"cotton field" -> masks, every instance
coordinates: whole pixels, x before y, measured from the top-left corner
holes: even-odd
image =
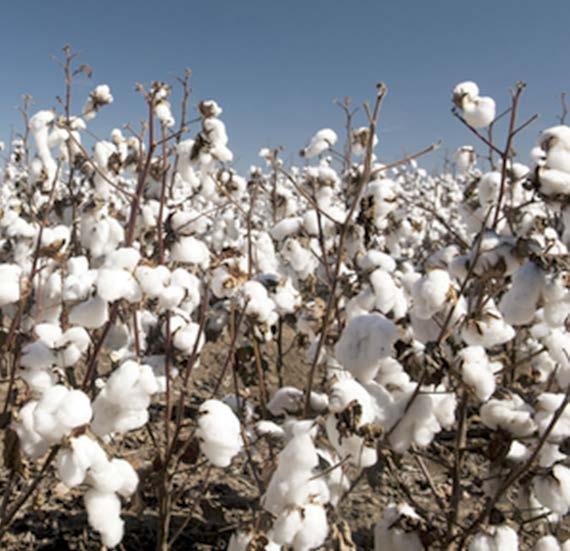
[[[449,116],[464,128],[466,145],[458,149],[448,170],[433,175],[420,167],[437,143],[401,159],[384,159],[379,135],[388,87],[379,83],[368,102],[349,118],[346,134],[317,127],[313,136],[300,136],[297,164],[286,163],[280,145],[260,150],[258,163],[239,175],[232,167],[232,137],[217,99],[193,97],[189,70],[177,81],[139,86],[136,100],[147,106],[148,118],[139,130],[117,121],[106,137],[94,139],[88,125],[114,101],[112,84],[96,84],[76,111],[67,99],[84,71],[67,48],[62,61],[66,94],[56,112],[35,105],[24,113],[24,126],[5,147],[0,196],[1,419],[4,457],[1,472],[0,537],[12,548],[39,548],[39,540],[15,547],[14,533],[37,512],[40,525],[56,517],[66,549],[203,549],[256,550],[369,549],[391,551],[434,549],[570,551],[570,470],[570,128],[564,122],[543,130],[528,162],[513,155],[515,140],[535,119],[522,120],[518,108],[525,99],[523,82],[500,98],[488,98],[475,82],[449,83]],[[173,86],[181,88],[182,105],[171,102]]]

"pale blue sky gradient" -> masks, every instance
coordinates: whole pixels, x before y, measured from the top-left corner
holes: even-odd
[[[122,0],[89,2],[77,0],[35,0],[5,3],[0,14],[0,139],[8,140],[11,125],[18,131],[21,122],[15,109],[24,93],[33,94],[36,109],[54,107],[56,95],[64,91],[60,70],[51,60],[66,42],[81,52],[81,60],[94,68],[93,80],[81,79],[76,86],[74,107],[79,110],[89,90],[97,83],[109,83],[116,101],[89,127],[104,138],[113,127],[129,122],[136,124],[143,117],[144,105],[133,89],[136,82],[171,81],[188,66],[193,70],[193,101],[214,97],[221,104],[237,166],[241,169],[258,162],[257,153],[261,147],[283,145],[291,161],[315,131],[326,126],[342,131],[344,118],[332,100],[350,95],[357,105],[374,94],[374,84],[381,79],[390,87],[381,120],[380,159],[388,161],[423,147],[441,137],[445,146],[424,163],[429,167],[440,166],[445,152],[474,139],[450,114],[450,95],[453,85],[466,79],[478,81],[483,94],[494,96],[500,109],[508,105],[508,90],[519,78],[529,83],[522,102],[521,118],[538,111],[541,117],[520,139],[517,147],[524,161],[541,128],[557,124],[561,91],[570,91],[570,1],[480,0],[476,2],[424,0],[283,1],[261,0],[165,0],[157,2]]]

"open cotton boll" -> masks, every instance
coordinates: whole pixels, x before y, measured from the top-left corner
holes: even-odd
[[[376,298],[375,305],[378,310],[384,314],[386,314],[394,308],[397,296],[399,291],[391,275],[383,269],[379,268],[374,271],[370,276],[370,281]]]
[[[539,434],[544,434],[548,429],[553,418],[556,412],[561,406],[564,400],[564,393],[552,393],[544,392],[537,398],[536,413],[534,418],[538,426]],[[549,434],[548,441],[558,443],[570,436],[570,406],[567,405],[556,423],[551,430]]]
[[[200,449],[212,464],[219,467],[226,467],[230,465],[232,459],[241,449],[243,444],[239,419],[235,415],[229,406],[217,400],[212,399],[204,402],[199,409],[198,429],[196,433],[200,441]]]
[[[533,489],[535,495],[540,504],[546,507],[550,510],[563,516],[567,514],[570,509],[570,469],[562,464],[553,466],[551,474],[535,476],[532,481]]]
[[[231,537],[228,544],[227,551],[248,551],[251,547],[252,539],[257,535],[239,531],[231,535]],[[267,537],[263,534],[263,543],[267,542],[262,549],[265,551],[279,551],[283,548],[271,540],[267,541]],[[256,549],[261,549],[260,546],[259,539],[256,539],[255,543]]]
[[[291,545],[296,535],[303,525],[303,519],[301,515],[301,511],[296,509],[290,510],[286,509],[278,515],[273,524],[270,534],[273,541],[279,545]]]
[[[307,147],[301,151],[302,156],[309,158],[314,157],[333,147],[336,143],[338,139],[337,134],[332,130],[327,128],[318,131],[312,138],[308,147]]]
[[[170,279],[171,274],[169,269],[163,265],[155,267],[141,265],[136,267],[135,274],[134,274],[144,294],[151,298],[159,297]]]
[[[138,302],[142,297],[141,291],[135,278],[128,272],[122,269],[118,269],[100,268],[98,272],[96,283],[97,291],[98,295],[105,301],[110,303],[120,299],[125,299],[131,303]]]
[[[202,241],[192,236],[186,236],[178,239],[171,247],[171,259],[174,261],[197,265],[203,269],[207,269],[210,262],[210,254],[207,245]]]
[[[267,405],[267,409],[275,416],[294,414],[302,409],[304,401],[303,399],[304,395],[303,391],[294,387],[289,386],[285,386],[278,389]],[[310,398],[310,404],[313,411],[322,412],[328,407],[328,400],[327,396],[313,391]]]
[[[122,540],[124,533],[124,521],[120,518],[121,507],[119,498],[113,493],[103,493],[93,489],[86,491],[84,499],[89,525],[96,531],[100,533],[103,544],[110,548],[117,546]]]
[[[88,482],[93,488],[102,493],[117,493],[122,496],[128,498],[134,493],[138,485],[138,475],[130,463],[124,459],[114,458],[110,461],[101,462],[92,465],[88,472]]]
[[[303,508],[302,515],[302,522],[292,542],[294,551],[307,551],[318,548],[324,543],[329,531],[326,512],[322,505],[316,504],[308,504]]]
[[[412,289],[413,307],[413,311],[416,316],[421,319],[430,319],[445,306],[449,299],[449,295],[451,288],[451,280],[448,271],[437,269],[431,271],[415,282]]]
[[[358,127],[360,128],[353,129],[351,135],[351,149],[353,154],[358,156],[363,155],[366,151],[367,146],[370,138],[370,131],[369,127]],[[376,134],[372,137],[372,147],[374,148],[378,143],[378,138]]]
[[[484,401],[488,400],[495,390],[495,378],[494,374],[502,369],[502,365],[498,362],[490,362],[483,347],[479,346],[470,346],[460,351],[459,355],[462,361],[462,373],[463,381],[472,387],[480,400]]]
[[[463,116],[467,123],[476,128],[483,128],[489,126],[495,118],[496,112],[496,102],[490,97],[478,97],[472,100],[464,100],[463,105]]]
[[[398,394],[392,417],[394,427],[389,439],[392,448],[399,453],[407,451],[412,444],[422,447],[427,447],[436,435],[444,428],[451,428],[455,420],[456,399],[453,393],[442,393],[443,387],[432,388],[428,387],[421,388],[424,393],[418,395],[414,401],[410,402],[412,395],[416,392],[417,383],[411,382],[402,392]]]
[[[566,195],[570,194],[570,172],[562,171],[553,169],[546,166],[537,168],[537,173],[540,184],[540,191],[547,196]]]
[[[515,332],[514,328],[505,322],[502,315],[496,307],[493,301],[489,301],[481,313],[477,318],[469,318],[463,326],[461,330],[461,335],[464,341],[470,346],[480,346],[489,349],[507,342],[514,338]]]
[[[87,300],[74,306],[70,311],[69,318],[70,323],[90,329],[96,329],[101,327],[108,321],[109,317],[107,302],[99,296],[95,295]]]
[[[418,532],[411,527],[419,523],[421,519],[411,507],[404,503],[397,505],[391,502],[384,512],[382,518],[376,525],[374,529],[374,551],[423,551],[425,548],[420,539]]]
[[[465,98],[471,99],[479,96],[479,87],[475,82],[471,81],[465,81],[456,85],[453,91],[453,95],[452,100],[461,108],[461,101]]]
[[[330,414],[326,417],[325,425],[327,436],[331,444],[341,459],[349,458],[350,463],[362,468],[375,464],[377,460],[377,454],[375,446],[367,445],[364,438],[358,433],[359,429],[365,425],[378,421],[383,414],[379,406],[375,403],[373,398],[366,388],[353,379],[342,379],[332,384],[329,402]],[[342,420],[348,407],[354,415],[354,426],[345,426]],[[385,400],[390,400],[388,395]]]
[[[348,322],[357,317],[368,314],[374,308],[376,301],[376,296],[373,290],[370,286],[365,286],[361,291],[347,302],[345,309],[347,322]]]
[[[317,261],[309,249],[300,244],[295,238],[288,238],[284,243],[280,251],[282,256],[297,274],[299,278],[304,279],[315,271],[317,265]]]
[[[318,455],[313,441],[315,429],[313,421],[294,422],[291,428],[292,437],[279,455],[277,462],[277,468],[274,472],[262,500],[262,507],[277,516],[284,511],[296,507],[302,507],[310,501],[314,503],[324,504],[329,501],[330,495],[325,481],[320,477],[314,477],[314,470],[319,462]]]
[[[385,271],[391,273],[396,270],[396,261],[389,255],[378,250],[370,249],[363,255],[357,258],[357,263],[360,268],[364,270],[372,270],[375,268],[380,268]]]
[[[538,302],[545,284],[545,276],[544,271],[532,262],[527,262],[514,273],[511,287],[500,301],[499,308],[506,322],[512,325],[523,325],[531,322],[537,309]]]
[[[83,483],[87,475],[87,471],[92,467],[96,468],[107,463],[107,458],[105,453],[98,443],[93,440],[86,435],[82,435],[78,437],[70,439],[70,447],[59,450],[56,460],[56,467],[59,478],[67,487],[72,488]]]
[[[568,355],[570,352],[570,336],[565,328],[560,329],[553,329],[542,341],[546,347],[550,358],[557,363],[556,378],[561,388],[565,389],[570,383],[570,359]]]
[[[498,199],[500,191],[501,179],[501,173],[497,171],[489,172],[483,175],[479,181],[478,186],[479,201],[482,206],[486,206],[495,203]]]
[[[31,400],[24,405],[18,412],[17,419],[11,426],[18,436],[20,447],[25,454],[32,459],[36,459],[44,455],[50,447],[51,443],[35,430],[34,411],[39,401]]]
[[[398,329],[393,323],[382,315],[374,313],[360,316],[353,318],[344,329],[339,340],[335,346],[335,357],[343,367],[352,373],[354,377],[363,382],[370,382],[377,373],[379,366],[379,361],[389,356],[392,352],[392,348],[398,337]]]
[[[460,173],[464,173],[469,171],[476,163],[476,154],[474,148],[471,146],[467,145],[459,148],[456,151],[453,158],[457,168]]]
[[[167,128],[174,126],[175,120],[172,114],[170,103],[167,101],[162,101],[156,105],[154,110],[156,116],[163,126]]]
[[[45,391],[33,411],[34,429],[38,434],[51,443],[56,443],[74,428],[87,424],[92,416],[92,410],[89,398],[86,394],[78,390],[69,390],[62,385],[55,385]]]
[[[561,551],[561,547],[558,541],[555,537],[551,535],[547,535],[542,537],[538,539],[533,548],[533,551]]]
[[[484,532],[478,532],[469,545],[469,551],[518,551],[518,536],[514,529],[506,525],[501,525],[497,526],[491,526]]]
[[[79,256],[70,258],[67,263],[67,268],[68,274],[63,281],[63,287],[62,296],[65,301],[69,301],[86,300],[97,277],[97,270],[89,270],[88,258],[84,256]]]
[[[299,232],[303,224],[303,218],[296,216],[292,217],[284,218],[278,222],[271,228],[270,233],[272,238],[278,241],[281,241],[286,238]]]
[[[525,403],[521,397],[516,394],[511,394],[505,399],[492,399],[481,406],[480,413],[481,421],[487,426],[495,430],[500,429],[510,433],[516,437],[522,437],[530,435],[537,429],[532,417],[533,410],[529,405]]]
[[[0,264],[0,279],[1,283],[0,288],[0,307],[17,302],[20,298],[20,280],[22,269],[17,264]]]
[[[180,350],[183,354],[191,354],[193,351],[200,332],[200,326],[196,322],[188,321],[180,315],[175,315],[170,318],[170,332],[172,339],[172,343],[176,349]],[[197,347],[199,353],[205,342],[205,337],[203,332],[201,332]],[[167,331],[167,326],[165,321],[162,328],[162,334],[166,339]]]
[[[114,432],[122,433],[139,428],[148,421],[148,413],[147,409],[150,404],[151,396],[160,390],[159,384],[152,368],[148,365],[128,360],[113,372],[93,403],[94,416],[91,428],[94,433],[100,436],[106,436]]]

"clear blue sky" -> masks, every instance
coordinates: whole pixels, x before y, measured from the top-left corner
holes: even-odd
[[[63,91],[60,70],[50,59],[66,42],[81,52],[81,60],[94,68],[93,80],[81,79],[75,88],[77,110],[93,84],[109,83],[116,100],[90,127],[103,137],[114,127],[126,122],[137,123],[143,116],[143,103],[134,91],[134,83],[161,80],[173,81],[187,66],[193,70],[194,101],[212,97],[222,105],[232,147],[240,169],[257,160],[259,147],[283,145],[292,158],[316,130],[329,126],[341,132],[344,119],[332,100],[350,95],[357,104],[373,95],[375,81],[386,81],[390,91],[382,115],[379,157],[389,161],[442,137],[445,147],[425,164],[435,166],[442,161],[444,151],[474,140],[450,114],[450,91],[457,82],[468,79],[478,81],[483,94],[494,96],[500,109],[508,105],[508,89],[520,78],[528,83],[521,116],[538,112],[542,116],[519,141],[519,151],[525,159],[541,128],[555,124],[560,111],[560,91],[570,91],[570,1],[480,0],[476,2],[432,0],[355,0],[349,1],[293,0],[164,0],[160,2],[122,0],[89,2],[77,0],[34,0],[5,3],[0,14],[0,140],[9,138],[10,124],[19,129],[19,117],[14,108],[24,93],[33,94],[37,109],[55,106],[54,97]]]

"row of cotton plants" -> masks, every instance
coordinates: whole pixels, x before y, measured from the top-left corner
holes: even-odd
[[[0,195],[0,297],[5,408],[24,460],[37,467],[39,475],[81,491],[89,524],[109,549],[121,543],[126,526],[120,508],[138,489],[140,472],[119,452],[127,434],[163,427],[157,549],[172,546],[168,509],[177,507],[168,494],[190,437],[200,443],[196,469],[230,471],[237,460],[251,463],[252,448],[267,459],[269,476],[259,480],[256,509],[230,538],[228,549],[316,549],[333,539],[353,492],[367,485],[364,475],[385,464],[397,476],[398,465],[422,456],[427,467],[413,475],[429,482],[433,456],[445,466],[429,506],[415,501],[412,488],[398,491],[398,501],[385,500],[368,529],[377,550],[405,550],[456,546],[474,550],[569,549],[563,524],[570,510],[570,338],[566,327],[570,308],[570,128],[562,124],[543,130],[528,167],[512,159],[509,141],[505,151],[485,136],[496,115],[494,99],[480,96],[476,83],[462,82],[453,91],[453,112],[481,141],[457,150],[454,172],[431,176],[412,157],[393,163],[383,161],[377,113],[386,93],[381,85],[365,126],[352,128],[345,144],[332,129],[321,129],[306,143],[299,166],[285,167],[277,149],[261,149],[259,164],[242,177],[231,168],[232,154],[221,107],[213,100],[198,102],[196,127],[177,119],[169,85],[158,82],[141,92],[150,110],[145,132],[138,135],[123,127],[89,147],[88,122],[114,100],[109,85],[97,85],[77,111],[38,110],[29,120],[29,142],[17,137],[8,149]],[[191,401],[195,372],[223,382],[235,376],[237,348],[250,343],[264,359],[285,325],[290,328],[306,359],[305,380],[297,386],[280,385],[260,369],[253,389],[223,396],[218,389],[200,404],[194,419],[183,419],[184,404]],[[0,522],[2,536],[23,505],[17,493],[7,495]],[[229,368],[200,362],[204,345],[227,351]],[[477,457],[480,496],[463,482],[471,471],[470,456]],[[344,545],[353,545],[349,523]],[[287,380],[287,356],[280,366]],[[382,496],[382,487],[366,490]]]

